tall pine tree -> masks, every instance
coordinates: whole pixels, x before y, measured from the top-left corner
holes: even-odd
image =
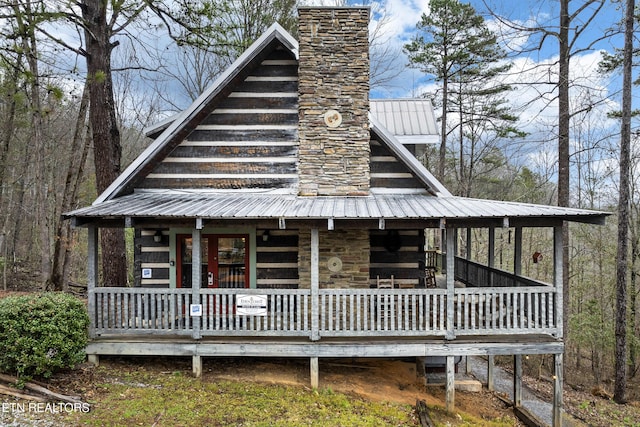
[[[412,67],[419,68],[440,85],[441,115],[441,137],[437,175],[440,180],[444,180],[448,137],[453,134],[457,135],[459,162],[457,169],[459,184],[458,193],[469,196],[471,191],[469,183],[473,181],[475,165],[482,153],[479,143],[489,144],[497,139],[523,135],[515,127],[518,118],[509,112],[505,99],[506,93],[512,89],[509,85],[500,83],[497,77],[511,68],[511,64],[506,61],[506,52],[498,45],[496,36],[488,28],[484,20],[471,5],[454,0],[430,0],[430,14],[423,14],[417,25],[417,33],[410,42],[404,46]]]

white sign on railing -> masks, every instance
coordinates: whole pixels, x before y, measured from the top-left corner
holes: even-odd
[[[202,316],[202,304],[190,304],[190,316],[193,317],[197,317]]]
[[[249,295],[239,294],[236,298],[236,314],[240,315],[253,316],[267,316],[267,302],[268,300],[267,295]]]

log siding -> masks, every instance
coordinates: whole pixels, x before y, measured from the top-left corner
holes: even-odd
[[[161,242],[154,242],[155,229],[136,229],[134,239],[134,287],[157,288],[170,288],[170,275],[169,271],[170,267],[170,257],[169,234],[168,230],[161,230],[163,237]],[[151,278],[142,278],[142,269],[151,269]]]
[[[248,77],[230,92],[229,96],[217,103],[215,109],[205,117],[187,137],[145,177],[139,187],[143,189],[232,189],[295,188],[298,182],[297,167],[298,143],[297,131],[298,113],[297,90],[297,61],[280,48],[272,52],[260,65],[250,72]]]
[[[405,165],[401,162],[385,147],[380,142],[375,139],[375,135],[372,134],[370,163],[371,171],[371,189],[419,189],[424,188],[424,184],[414,177]]]
[[[423,272],[420,270],[419,261],[425,261],[425,254],[423,250],[425,241],[424,230],[408,230],[398,231],[398,236],[401,246],[396,250],[389,250],[389,231],[381,230],[372,230],[370,233],[370,282],[371,286],[376,286],[378,276],[382,279],[389,279],[393,274],[396,285],[418,286],[420,278]]]
[[[263,230],[259,229],[256,233],[257,288],[280,288],[297,289],[299,285],[298,260],[298,230]],[[268,232],[266,242],[262,237]]]

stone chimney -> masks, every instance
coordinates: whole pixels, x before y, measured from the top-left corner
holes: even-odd
[[[369,110],[369,53],[368,36],[369,8],[357,7],[299,7],[299,14],[299,194],[303,196],[327,196],[368,195],[370,186],[369,145],[370,140],[368,114]]]

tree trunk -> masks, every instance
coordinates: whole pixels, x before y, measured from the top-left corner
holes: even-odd
[[[27,61],[30,75],[29,84],[29,105],[31,112],[31,143],[35,156],[34,178],[35,202],[35,207],[34,211],[35,219],[34,223],[39,245],[41,283],[46,283],[51,267],[50,249],[49,220],[47,208],[48,202],[48,184],[46,174],[45,153],[46,149],[43,137],[43,117],[42,113],[37,39],[35,35],[35,23],[27,21],[33,17],[29,1],[25,2],[21,11],[19,2],[13,5],[15,20],[21,37],[20,41]]]
[[[447,120],[448,98],[448,80],[446,77],[443,81],[442,115],[441,120],[441,138],[439,152],[438,170],[438,174],[437,178],[440,182],[444,184],[445,173],[446,153],[447,129]]]
[[[63,194],[63,198],[60,211],[65,212],[71,209],[76,201],[80,179],[83,173],[89,147],[87,115],[89,93],[88,84],[85,84],[78,113],[73,140],[70,151],[70,156]],[[56,229],[56,235],[53,256],[53,264],[50,276],[47,283],[47,290],[61,291],[64,290],[64,269],[67,264],[66,260],[71,232],[69,221],[58,221]],[[80,156],[76,155],[81,152]]]
[[[85,32],[87,59],[87,76],[90,94],[90,122],[92,130],[97,191],[101,194],[120,174],[121,153],[120,136],[116,120],[110,59],[111,52],[114,46],[110,43],[111,33],[107,19],[107,2],[100,0],[82,0],[83,19],[87,28]],[[127,270],[125,244],[123,229],[117,229],[102,229],[100,234],[102,254],[102,281],[109,286],[127,286]]]
[[[621,141],[620,152],[620,185],[618,205],[618,241],[616,260],[616,286],[615,367],[614,402],[621,403],[626,403],[626,390],[627,344],[626,340],[627,330],[627,270],[629,221],[630,179],[630,152],[632,104],[631,100],[632,89],[633,34],[635,1],[627,0],[625,12],[625,37],[623,53],[623,79]]]
[[[569,150],[570,141],[569,136],[570,123],[569,84],[569,63],[570,55],[569,32],[569,17],[568,6],[569,0],[560,0],[560,9],[559,50],[558,104],[559,108],[558,137],[558,206],[568,207],[570,200],[570,187]],[[568,223],[564,222],[562,227],[563,243],[563,263],[562,267],[563,279],[563,309],[564,329],[563,336],[565,336],[569,319],[570,292],[569,285],[569,234]]]

